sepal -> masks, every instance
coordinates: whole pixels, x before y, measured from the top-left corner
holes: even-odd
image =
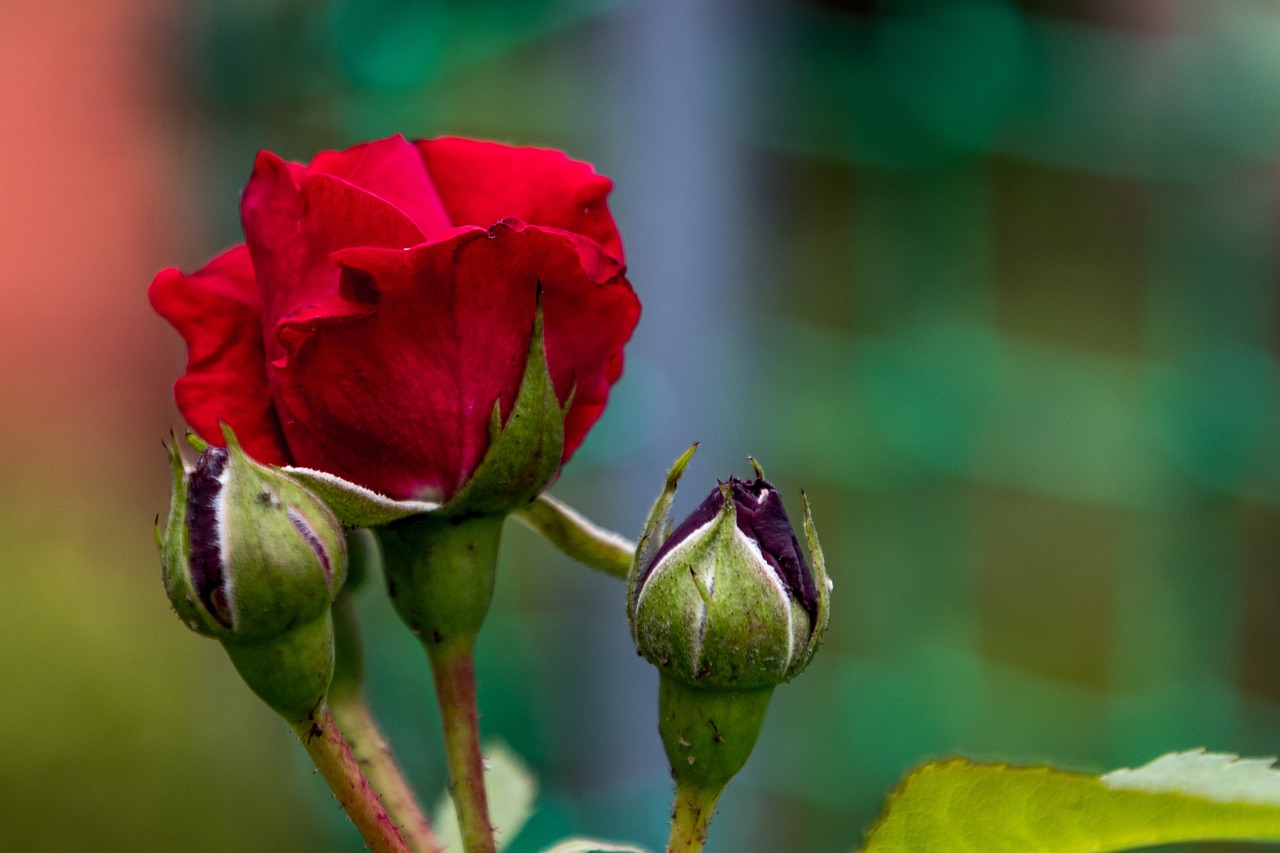
[[[166,447],[173,480],[170,507],[163,533],[158,532],[157,542],[161,555],[162,576],[166,593],[174,609],[185,624],[193,631],[208,634],[216,630],[216,624],[206,610],[197,603],[190,577],[187,558],[189,547],[185,517],[190,469],[178,448],[173,435]]]
[[[288,466],[278,470],[319,497],[346,527],[377,527],[413,516],[431,513],[441,508],[439,503],[413,500],[397,500],[329,473],[312,469]]]
[[[788,678],[793,677],[811,660],[825,637],[830,622],[830,595],[833,588],[833,582],[826,571],[825,559],[816,531],[807,494],[802,489],[801,493],[803,520],[803,527],[810,556],[817,595],[817,608],[812,630],[807,642],[805,653],[798,661],[799,667],[789,674]]]
[[[490,423],[490,444],[482,461],[463,486],[440,510],[443,514],[453,516],[505,513],[532,500],[553,481],[560,467],[564,444],[564,420],[573,396],[562,407],[557,397],[546,354],[540,287],[538,301],[523,376],[514,402],[505,424],[501,420],[501,400],[495,401]]]
[[[697,441],[679,457],[668,471],[664,487],[650,510],[640,537],[637,542],[628,578],[627,613],[634,640],[635,634],[634,606],[637,596],[637,586],[642,568],[649,566],[666,537],[670,535],[670,511],[679,482],[698,447]]]

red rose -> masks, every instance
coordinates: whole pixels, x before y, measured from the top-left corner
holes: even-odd
[[[621,241],[605,201],[611,181],[558,152],[461,139],[410,142],[398,137],[321,154],[305,167],[262,151],[244,193],[241,210],[246,240],[190,275],[171,268],[158,273],[149,291],[152,304],[188,341],[188,367],[174,387],[178,407],[201,438],[221,444],[220,420],[231,426],[250,455],[264,462],[316,468],[399,499],[448,499],[466,483],[486,452],[495,400],[506,419],[523,375],[540,290],[547,361],[558,400],[573,403],[565,418],[563,460],[567,460],[597,420],[622,369],[623,349],[639,317],[639,303],[626,278]]]

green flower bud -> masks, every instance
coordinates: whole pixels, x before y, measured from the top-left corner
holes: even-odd
[[[242,676],[267,703],[290,719],[303,719],[323,700],[333,669],[331,605],[347,576],[347,549],[342,526],[322,501],[286,474],[248,458],[229,429],[224,428],[227,448],[205,446],[195,466],[189,469],[175,445],[168,448],[175,485],[168,520],[160,543],[165,589],[177,613],[192,630],[221,640]]]
[[[791,679],[809,663],[826,628],[829,585],[815,537],[809,537],[817,572],[810,569],[776,489],[761,476],[749,482],[735,477],[717,487],[663,542],[636,562],[631,585],[631,627],[639,652],[668,675],[689,684],[717,688],[748,689],[770,687]],[[645,543],[653,541],[656,527],[645,533]],[[805,502],[806,530],[813,529]],[[651,518],[650,524],[666,525],[665,511],[660,521]]]
[[[720,792],[747,760],[758,737],[774,687],[798,674],[812,658],[828,626],[830,584],[806,499],[803,504],[805,531],[813,566],[805,559],[777,492],[756,465],[757,479],[748,482],[734,477],[721,485],[684,521],[665,537],[676,486],[696,446],[675,463],[640,537],[629,579],[628,616],[637,649],[660,670],[659,730],[677,787],[676,821],[691,820],[703,834]]]

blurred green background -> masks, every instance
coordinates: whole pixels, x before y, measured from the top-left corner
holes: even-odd
[[[612,405],[553,491],[633,536],[669,462],[694,439],[703,442],[676,506],[683,513],[753,453],[793,505],[808,490],[836,586],[830,639],[807,673],[777,693],[757,754],[723,799],[711,850],[841,852],[855,845],[899,775],[922,759],[955,753],[1100,771],[1195,746],[1260,755],[1280,751],[1280,420],[1276,328],[1277,155],[1280,151],[1280,3],[1237,0],[858,2],[283,0],[7,0],[0,15],[0,294],[0,732],[0,850],[341,851],[361,846],[284,725],[252,700],[215,644],[192,635],[167,611],[150,526],[168,502],[161,439],[182,426],[169,390],[184,361],[180,340],[146,307],[145,287],[161,265],[193,267],[238,238],[237,198],[258,147],[295,159],[376,136],[460,134],[562,148],[616,179],[612,203],[645,312]],[[537,816],[509,849],[523,853],[574,831],[661,846],[671,791],[656,733],[655,676],[630,648],[619,583],[572,564],[513,523],[479,664],[483,726],[535,765],[542,785]],[[433,800],[443,788],[443,765],[422,655],[373,587],[363,593],[375,704],[415,782]]]

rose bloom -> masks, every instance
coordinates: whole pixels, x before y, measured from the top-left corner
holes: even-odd
[[[263,462],[319,469],[399,499],[446,500],[467,482],[488,449],[490,420],[496,401],[506,422],[524,371],[539,297],[543,311],[547,360],[558,400],[572,403],[565,417],[563,461],[569,458],[601,413],[623,366],[623,348],[639,318],[639,303],[625,276],[622,243],[605,201],[612,182],[559,152],[454,138],[412,142],[397,137],[317,155],[306,167],[261,151],[241,201],[244,241],[191,274],[168,268],[157,275],[149,292],[152,306],[180,332],[189,346],[186,373],[175,384],[176,405],[203,439],[221,445],[220,421],[232,426],[248,454]]]

